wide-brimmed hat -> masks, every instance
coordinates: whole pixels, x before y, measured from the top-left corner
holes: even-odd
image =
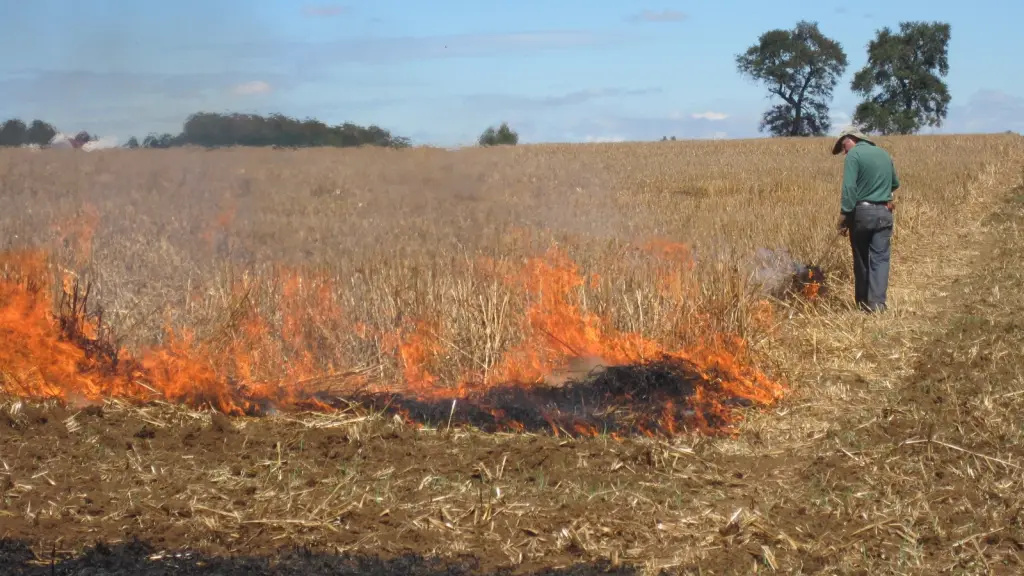
[[[842,148],[842,141],[847,137],[853,137],[861,141],[864,141],[872,145],[876,145],[870,138],[855,127],[848,127],[840,132],[832,148],[832,154],[835,155],[840,153]]]

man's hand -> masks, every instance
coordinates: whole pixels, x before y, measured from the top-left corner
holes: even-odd
[[[837,225],[837,233],[843,236],[847,236],[849,232],[847,222],[847,220],[845,216],[839,218]]]

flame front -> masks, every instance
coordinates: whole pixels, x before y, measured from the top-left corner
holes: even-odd
[[[808,300],[814,301],[822,294],[822,283],[820,279],[816,277],[815,268],[808,268],[802,279],[801,277],[801,286],[802,295]]]
[[[411,329],[376,334],[383,350],[396,358],[402,368],[402,383],[360,383],[362,392],[335,394],[390,410],[413,422],[446,422],[517,431],[545,428],[556,434],[581,435],[637,433],[673,435],[689,429],[724,430],[739,419],[731,408],[735,404],[769,405],[782,396],[784,387],[747,363],[745,342],[736,336],[708,332],[702,342],[684,349],[670,349],[637,333],[616,330],[607,319],[585,309],[575,297],[589,280],[565,253],[553,249],[501,278],[525,296],[527,304],[519,329],[523,338],[483,371],[466,374],[449,384],[429,370],[433,360],[446,351],[436,325],[423,319],[410,324]],[[309,276],[294,270],[279,270],[278,330],[257,313],[241,313],[234,317],[232,329],[200,340],[191,332],[168,330],[166,342],[132,356],[125,350],[101,350],[101,325],[82,310],[54,314],[47,259],[42,252],[5,254],[0,294],[0,391],[23,397],[100,400],[107,397],[168,400],[236,415],[260,413],[266,408],[331,410],[331,399],[316,382],[339,375],[338,367],[317,363],[319,339],[311,330],[326,318],[334,323],[328,328],[368,335],[374,331],[364,323],[346,323],[331,294],[335,289],[326,277]],[[678,299],[687,297],[686,272],[692,265],[684,246],[660,244],[647,247],[663,255],[666,267],[658,288]],[[605,367],[596,378],[579,378],[555,387],[545,379],[577,358],[594,358]],[[243,282],[236,293],[240,311],[252,288]],[[62,284],[63,294],[78,291]],[[770,313],[759,307],[758,317]]]

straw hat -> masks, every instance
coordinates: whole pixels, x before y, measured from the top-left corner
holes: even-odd
[[[840,153],[842,149],[842,142],[847,137],[853,137],[861,141],[863,141],[875,146],[875,144],[871,139],[855,127],[851,126],[842,130],[838,136],[832,148],[832,154],[835,155]]]

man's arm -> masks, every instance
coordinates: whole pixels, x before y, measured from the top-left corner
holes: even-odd
[[[841,198],[841,214],[848,214],[854,211],[856,202],[857,190],[858,163],[855,156],[852,152],[847,154],[844,163]]]
[[[897,190],[900,186],[900,184],[897,173],[893,162],[892,167],[892,180],[891,187],[892,191]]]

